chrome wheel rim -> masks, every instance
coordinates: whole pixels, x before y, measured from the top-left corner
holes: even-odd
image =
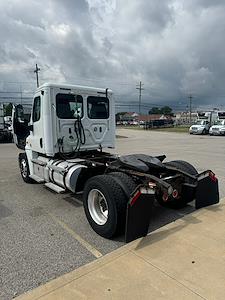
[[[93,189],[89,192],[88,197],[88,209],[91,216],[95,223],[96,223],[99,225],[103,225],[107,222],[108,218],[108,205],[104,195],[98,190],[97,189]]]
[[[28,174],[28,169],[27,164],[24,158],[21,162],[21,173],[24,179],[25,178],[26,178]]]

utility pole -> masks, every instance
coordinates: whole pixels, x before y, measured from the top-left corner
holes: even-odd
[[[145,89],[141,87],[144,85],[140,80],[139,84],[135,85],[137,86],[136,89],[139,90],[139,117],[141,113],[141,99],[142,93],[141,95],[142,90],[143,90]]]
[[[37,63],[36,66],[36,70],[35,68],[34,73],[36,73],[37,87],[39,87],[39,83],[38,72],[40,71],[40,67],[39,69]]]
[[[189,98],[189,102],[190,116],[189,114],[190,118],[190,126],[192,123],[192,102],[193,96],[191,95],[187,98]]]
[[[21,102],[21,106],[22,104],[22,87],[20,83],[20,90]]]

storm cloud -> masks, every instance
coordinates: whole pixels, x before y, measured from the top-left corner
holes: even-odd
[[[188,94],[193,94],[195,106],[223,107],[225,92],[225,48],[225,1],[193,0],[166,0],[156,1],[132,0],[128,1],[122,0],[67,0],[63,1],[57,0],[10,0],[6,1],[0,0],[0,7],[0,87],[1,91],[21,89],[25,92],[35,88],[35,75],[33,71],[36,63],[41,67],[40,78],[41,84],[47,81],[62,82],[112,88],[115,92],[117,103],[123,104],[128,102],[137,101],[138,93],[135,85],[141,80],[144,84],[143,103],[163,104],[167,103],[182,108],[186,106]]]

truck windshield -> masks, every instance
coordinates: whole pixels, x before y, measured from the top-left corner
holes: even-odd
[[[62,94],[60,93],[56,95],[56,109],[57,117],[61,119],[74,119],[78,118],[78,116],[82,117],[83,115],[83,99],[81,95],[66,94]]]
[[[199,120],[194,124],[197,125],[205,125],[205,121],[203,120]]]
[[[214,123],[217,125],[225,125],[225,120],[218,120]]]

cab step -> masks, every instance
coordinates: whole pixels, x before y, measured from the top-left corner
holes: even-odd
[[[35,164],[37,164],[44,167],[48,164],[47,163],[41,160],[37,159],[32,159],[31,161]]]
[[[30,175],[29,177],[35,181],[39,183],[43,183],[44,181],[45,180],[36,175]]]
[[[44,184],[46,185],[45,186],[50,189],[54,191],[55,192],[61,194],[59,193],[64,193],[66,190],[63,188],[53,183],[49,182]]]

